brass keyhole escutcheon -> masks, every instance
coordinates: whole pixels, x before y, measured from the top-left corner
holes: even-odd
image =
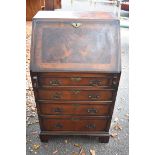
[[[52,80],[49,82],[51,86],[59,86],[60,84],[61,83],[57,80]]]
[[[100,86],[101,85],[101,81],[99,80],[91,80],[89,84],[91,85],[89,86]]]
[[[76,28],[80,27],[82,24],[80,23],[72,23],[72,26]]]
[[[89,129],[93,129],[96,128],[96,125],[94,124],[89,124],[85,126]]]
[[[55,128],[59,128],[59,129],[63,128],[63,125],[59,123],[58,123],[54,125]]]
[[[93,113],[91,114],[97,113],[97,109],[91,108],[86,111],[89,113]]]
[[[90,95],[87,96],[92,100],[96,100],[101,96],[94,94]]]
[[[78,94],[80,93],[80,90],[71,90],[73,94],[77,95]]]
[[[79,82],[83,79],[80,77],[71,77],[71,80],[74,82]]]

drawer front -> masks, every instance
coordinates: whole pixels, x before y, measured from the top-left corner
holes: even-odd
[[[40,109],[40,114],[47,115],[77,115],[107,115],[109,114],[109,109],[110,111],[111,104],[88,104],[90,105],[86,104],[87,105],[83,104],[74,103],[72,104],[54,103],[50,104],[48,103],[43,103],[39,105]]]
[[[53,90],[39,89],[38,92],[38,99],[41,100],[70,100],[81,101],[79,100],[88,101],[94,101],[92,100],[97,101],[98,100],[105,101],[111,101],[113,96],[113,91],[111,90],[99,90],[101,91],[97,90],[96,91],[88,90],[79,90],[75,89],[71,90],[61,90],[63,91],[57,90]]]
[[[112,86],[113,81],[112,83],[113,78],[108,76],[106,77],[81,77],[75,76],[77,77],[40,77],[39,80],[39,86],[42,87],[53,87],[58,86],[56,87],[63,86],[92,86],[90,87],[94,86],[98,87],[100,86],[104,87],[108,87]]]
[[[94,119],[96,118],[90,119],[82,119],[76,118],[62,119],[64,118],[60,119],[55,119],[45,118],[43,119],[42,120],[42,130],[49,131],[104,131],[106,128],[108,120],[104,119]]]

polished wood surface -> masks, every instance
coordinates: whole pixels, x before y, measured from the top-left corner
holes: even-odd
[[[54,10],[54,0],[45,0],[45,10]]]
[[[69,86],[97,86],[108,87],[112,86],[112,78],[110,77],[104,77],[106,78],[98,77],[99,78],[95,77],[43,77],[38,79],[39,85],[41,87],[52,87]]]
[[[86,132],[93,131],[104,131],[106,129],[107,119],[103,118],[94,118],[96,117],[90,118],[86,117],[88,118],[82,117],[84,118],[75,117],[65,118],[62,117],[58,118],[53,118],[55,119],[49,118],[43,118],[41,119],[42,125],[42,130],[49,131],[80,131],[88,131]]]
[[[48,141],[50,135],[58,134],[61,135],[75,135],[80,134],[82,135],[84,131],[89,135],[95,135],[100,137],[98,141],[106,143],[110,140],[108,134],[111,122],[111,118],[113,111],[119,82],[120,76],[120,72],[119,74],[113,73],[95,73],[67,72],[31,72],[32,81],[38,113],[41,130],[40,137],[41,141],[46,142]],[[79,78],[86,78],[88,81],[92,78],[111,79],[109,80],[116,84],[106,88],[101,86],[91,85],[93,86],[83,86],[79,82],[79,87],[72,82],[72,77],[76,78],[79,81]],[[57,78],[66,81],[67,77],[69,85],[63,86],[49,86],[49,82],[47,85],[43,84],[46,80],[48,81],[52,78]],[[80,127],[76,127],[78,123],[82,125]],[[42,84],[41,79],[44,79]],[[55,132],[57,133],[52,133],[52,131]],[[107,132],[107,135],[104,133]],[[84,118],[88,118],[84,120]],[[102,119],[107,118],[108,119]]]
[[[79,73],[70,73],[72,72],[62,73],[64,72],[59,73],[53,72],[55,73],[50,72],[52,73],[41,72],[43,73],[39,73],[38,80],[38,88],[60,88],[73,87],[77,89],[82,89],[95,90],[99,89],[101,90],[105,88],[113,88],[117,86],[118,86],[119,81],[119,76],[115,75],[117,74],[112,74],[94,73],[89,73],[85,74]]]
[[[42,142],[47,142],[50,135],[83,135],[100,136],[99,141],[106,143],[109,141],[109,131],[117,93],[121,72],[120,49],[119,26],[119,21],[110,14],[98,12],[94,13],[90,12],[79,13],[67,12],[61,18],[62,12],[57,14],[49,11],[47,17],[43,18],[45,14],[40,13],[34,18],[33,25],[31,55],[31,62],[30,71],[37,109],[40,127],[41,131],[40,138]],[[67,16],[68,13],[71,16]]]
[[[99,103],[95,102],[91,103],[91,102],[88,104],[84,102],[85,103],[57,103],[52,102],[48,103],[45,103],[39,104],[39,108],[40,110],[39,114],[42,115],[90,115],[94,116],[101,115],[109,115],[110,108],[111,106],[111,102]]]
[[[45,6],[44,10],[52,10],[61,8],[61,0],[45,0]]]
[[[32,71],[48,71],[46,72],[55,71],[93,71],[116,72],[120,72],[120,60],[119,25],[119,20],[113,18],[107,13],[98,12],[96,13],[92,12],[82,13],[76,13],[68,12],[68,18],[65,17],[65,13],[62,12],[50,11],[47,14],[51,17],[45,20],[45,18],[41,19],[44,13],[40,12],[35,16],[33,23],[34,26],[32,36],[31,68]],[[61,17],[58,22],[54,20],[59,14]],[[69,17],[73,17],[72,22],[64,20],[71,18]],[[88,19],[91,21],[82,21],[82,19]],[[79,24],[81,25],[77,27],[73,25]],[[100,19],[100,21],[94,21],[96,19]],[[35,38],[34,40],[33,33],[35,33]],[[77,15],[77,18],[74,17]],[[94,14],[95,19],[93,17]]]
[[[26,0],[26,19],[27,21],[31,21],[33,17],[34,16],[35,16],[38,11],[42,10],[42,8],[44,5],[44,0]]]
[[[74,89],[66,90],[61,90],[63,91],[57,90],[51,90],[43,89],[39,89],[38,92],[38,100],[68,100],[66,101],[70,100],[74,100],[79,101],[79,100],[88,101],[94,100],[96,101],[100,100],[105,101],[111,101],[112,99],[112,90],[104,90],[100,91],[96,90],[97,91],[90,90],[92,91],[88,90],[89,91],[85,90]]]
[[[36,19],[36,20],[39,19],[54,19],[52,20],[56,19],[60,19],[62,20],[67,19],[67,20],[71,19],[78,20],[76,19],[84,20],[88,19],[93,20],[118,20],[118,19],[114,14],[101,11],[79,11],[81,10],[77,11],[66,11],[60,10],[62,11],[38,11],[36,15],[34,16],[33,20]]]

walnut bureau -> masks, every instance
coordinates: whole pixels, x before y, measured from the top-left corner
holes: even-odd
[[[109,131],[119,83],[121,72],[120,43],[120,26],[119,21],[116,17],[109,13],[101,12],[75,12],[53,11],[40,11],[33,17],[32,30],[31,53],[30,71],[34,94],[37,108],[40,127],[40,138],[42,142],[48,142],[49,137],[53,135],[79,135],[98,136],[100,142],[107,143],[109,140]]]

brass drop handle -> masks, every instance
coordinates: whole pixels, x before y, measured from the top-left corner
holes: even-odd
[[[58,129],[63,128],[63,125],[59,123],[53,126],[56,128],[60,128]]]
[[[83,24],[79,23],[72,23],[72,26],[75,28],[77,28],[81,26]]]
[[[88,109],[87,112],[90,113],[97,113],[97,109],[91,108],[92,109]]]
[[[82,78],[80,77],[71,77],[71,80],[75,82],[78,82],[82,80]]]
[[[61,83],[57,80],[52,80],[48,83],[50,83],[50,85],[55,86],[59,86],[60,84]]]
[[[59,113],[63,112],[63,109],[61,108],[56,108],[52,110],[55,111],[53,112]]]
[[[86,125],[86,128],[91,129],[97,128],[96,127],[96,125],[94,124],[90,124]]]
[[[101,96],[94,94],[96,95],[89,95],[88,97],[92,100],[96,100]]]

